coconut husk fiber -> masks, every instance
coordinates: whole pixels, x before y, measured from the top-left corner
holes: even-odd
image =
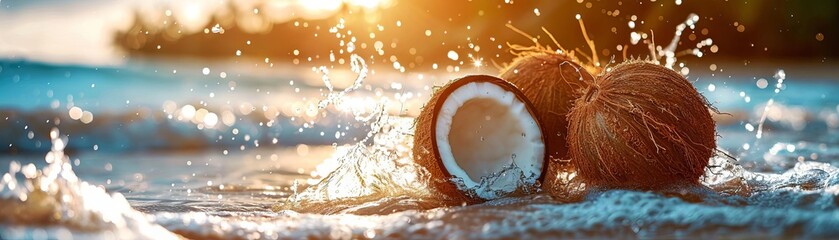
[[[569,155],[581,178],[591,186],[609,188],[654,189],[683,184],[697,184],[714,152],[715,146],[715,123],[711,116],[707,102],[686,78],[672,70],[656,64],[642,61],[629,61],[613,67],[595,80],[581,98],[577,99],[569,114]]]

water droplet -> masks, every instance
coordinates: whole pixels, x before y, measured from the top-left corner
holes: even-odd
[[[348,53],[352,53],[355,49],[355,44],[353,42],[349,42],[347,45],[347,51]]]
[[[458,53],[452,50],[451,50],[447,53],[447,57],[452,60],[456,61],[460,58],[459,57]]]
[[[213,26],[211,30],[212,30],[213,33],[222,34],[225,32],[224,28],[219,25],[221,24],[217,24]]]
[[[761,89],[765,89],[768,85],[768,81],[766,79],[762,78],[761,78],[756,82],[756,86]]]
[[[632,32],[631,34],[630,32],[630,43],[634,45],[635,45],[641,40],[641,36],[640,34],[636,32]]]

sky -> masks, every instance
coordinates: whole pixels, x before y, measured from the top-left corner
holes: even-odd
[[[109,1],[44,1],[0,0],[0,25],[4,26],[0,30],[0,57],[8,58],[60,63],[86,63],[100,65],[112,64],[119,61],[121,57],[116,47],[111,44],[111,37],[106,33],[132,23],[123,17],[130,12],[131,2],[121,0]]]
[[[167,14],[175,17],[186,33],[201,31],[210,20],[210,12],[214,12],[226,4],[232,4],[245,10],[258,1],[248,0],[79,0],[72,1],[50,0],[0,0],[0,37],[0,58],[29,60],[54,63],[100,65],[110,65],[122,63],[126,60],[126,54],[113,43],[113,33],[131,26],[135,12],[149,19],[161,18]],[[270,2],[261,14],[270,14],[273,22],[284,22],[294,18],[315,19],[329,17],[340,8],[343,0],[280,0]],[[351,0],[346,3],[373,7],[380,2],[367,0]]]

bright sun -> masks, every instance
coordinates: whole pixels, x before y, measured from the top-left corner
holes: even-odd
[[[368,9],[373,9],[381,7],[386,6],[390,3],[390,0],[302,0],[298,1],[301,6],[308,10],[337,10],[344,4],[352,6],[362,7]]]
[[[388,1],[390,0],[346,0],[347,4],[363,7],[369,9],[371,9],[383,6],[390,2]]]

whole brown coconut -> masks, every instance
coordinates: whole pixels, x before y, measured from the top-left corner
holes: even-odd
[[[455,80],[436,91],[425,106],[416,120],[413,151],[414,160],[417,164],[426,168],[431,178],[430,185],[439,192],[457,201],[470,202],[478,202],[525,192],[536,187],[544,175],[546,156],[543,135],[531,104],[517,88],[508,82],[492,76],[474,75]]]
[[[672,70],[656,64],[638,61],[621,63],[595,80],[583,96],[575,101],[575,105],[569,114],[569,155],[577,168],[579,176],[589,185],[608,188],[654,189],[689,184],[697,184],[715,149],[715,125],[705,100],[685,77]]]
[[[525,54],[517,58],[501,73],[500,77],[516,85],[533,104],[535,108],[537,117],[541,124],[543,132],[546,137],[547,151],[551,160],[567,159],[567,145],[566,141],[567,129],[567,115],[573,103],[582,93],[585,88],[593,79],[592,75],[568,56],[564,54],[543,52]]]

